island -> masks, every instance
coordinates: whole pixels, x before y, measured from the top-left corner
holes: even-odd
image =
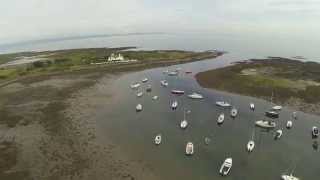
[[[233,93],[261,98],[270,101],[273,93],[273,102],[294,108],[294,109],[309,113],[320,114],[320,64],[315,62],[304,62],[302,61],[279,57],[269,57],[265,59],[252,59],[235,63],[230,66],[199,73],[196,76],[198,83],[205,88],[210,88]]]

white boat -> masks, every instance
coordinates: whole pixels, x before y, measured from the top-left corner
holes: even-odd
[[[237,116],[238,112],[238,110],[237,109],[233,107],[230,112],[231,117],[234,118]]]
[[[177,107],[178,105],[178,102],[176,100],[172,102],[171,107],[174,111]]]
[[[143,80],[142,78],[142,83],[146,83],[148,80],[148,78],[144,78]]]
[[[259,120],[255,122],[255,125],[259,127],[266,128],[275,128],[276,127],[276,123],[272,121],[263,120]]]
[[[319,135],[319,131],[317,127],[315,126],[313,126],[312,129],[312,133],[313,137],[318,137]]]
[[[188,125],[188,124],[187,120],[183,119],[185,120],[181,121],[180,126],[182,129],[186,129]]]
[[[140,104],[139,103],[136,107],[136,111],[139,111],[137,112],[142,111],[142,105]]]
[[[158,96],[153,96],[152,99],[154,100],[158,100]]]
[[[161,144],[162,138],[161,134],[159,134],[155,137],[154,141],[156,145],[157,145]]]
[[[231,169],[232,165],[232,158],[229,158],[225,159],[225,160],[221,166],[219,173],[224,176],[228,175]]]
[[[189,98],[194,99],[203,99],[204,98],[203,95],[202,95],[198,93],[194,93],[196,92],[193,93],[188,95]]]
[[[284,180],[298,180],[300,179],[296,177],[291,174],[289,175],[283,174],[282,176],[281,174],[281,179]]]
[[[255,104],[254,103],[250,103],[250,109],[254,111],[255,109]]]
[[[182,90],[173,89],[172,91],[171,89],[171,93],[174,94],[179,95],[183,95],[185,92]]]
[[[217,120],[218,125],[219,124],[222,124],[224,121],[225,116],[222,112],[222,114],[220,114]]]
[[[282,106],[278,105],[274,106],[273,105],[272,109],[278,111],[280,111],[282,108]]]
[[[292,128],[293,124],[294,123],[290,120],[288,120],[286,124],[287,129],[288,129]]]
[[[293,112],[292,115],[293,118],[296,119],[297,119],[297,112]]]
[[[224,107],[231,107],[231,104],[227,103],[229,102],[221,101],[217,101],[216,104],[217,106]]]
[[[143,96],[143,92],[139,92],[135,95],[138,97],[142,97]]]
[[[146,88],[147,93],[148,92],[151,92],[152,90],[152,86],[150,85],[149,84]]]
[[[129,86],[133,89],[138,89],[136,88],[140,87],[140,83],[134,83]]]
[[[275,135],[275,139],[280,139],[283,133],[284,132],[280,129],[278,130],[277,130]]]
[[[168,72],[168,75],[171,76],[177,76],[178,74],[178,72],[176,71],[172,71]]]
[[[247,150],[248,152],[252,152],[255,146],[255,144],[253,140],[250,140],[247,145]]]
[[[186,155],[193,155],[194,151],[194,146],[192,142],[188,142],[186,146],[186,153],[185,151]]]
[[[165,80],[161,80],[163,81],[160,81],[162,86],[165,87],[169,86],[168,85],[168,82]]]

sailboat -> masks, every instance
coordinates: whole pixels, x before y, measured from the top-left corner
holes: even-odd
[[[188,125],[188,121],[186,119],[186,113],[184,109],[184,119],[181,121],[180,126],[182,129],[186,129]]]
[[[156,145],[157,145],[161,144],[162,138],[161,134],[159,134],[155,137],[154,141]]]
[[[238,112],[238,111],[234,106],[231,110],[230,114],[232,118],[235,118],[237,116]]]
[[[193,155],[194,151],[194,146],[192,142],[188,142],[186,146],[186,152],[185,150],[186,155]]]
[[[273,106],[271,109],[271,110],[266,111],[265,114],[267,117],[275,119],[275,118],[279,118],[279,109],[280,111],[282,107],[280,106]],[[273,97],[273,91],[272,93],[271,99],[271,103],[272,105]]]
[[[142,111],[142,105],[140,104],[139,103],[136,107],[136,111],[138,112]]]
[[[171,107],[174,111],[177,107],[178,105],[178,102],[176,100],[172,102]]]
[[[290,120],[288,120],[286,125],[287,129],[291,129],[293,125],[293,122]]]
[[[225,117],[223,113],[221,113],[218,118],[217,122],[218,124],[222,124],[224,121],[224,117]]]
[[[253,112],[255,109],[255,104],[254,103],[250,103],[250,108]]]
[[[253,130],[251,140],[249,140],[249,142],[247,144],[247,150],[248,152],[252,152],[255,146],[254,139],[254,128]]]

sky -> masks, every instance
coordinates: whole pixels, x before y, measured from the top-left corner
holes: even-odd
[[[81,0],[0,0],[0,44],[6,44],[32,40],[99,34],[126,33],[148,33],[152,32],[175,33],[187,32],[194,33],[223,33],[246,36],[285,37],[295,37],[308,39],[319,38],[318,32],[320,32],[320,0],[82,0]]]

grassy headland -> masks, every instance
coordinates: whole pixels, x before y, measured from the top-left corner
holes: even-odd
[[[277,57],[271,57],[267,59],[253,59],[249,61],[239,62],[231,66],[200,73],[196,75],[197,80],[203,87],[216,89],[224,91],[262,98],[269,100],[273,91],[274,93],[274,100],[278,103],[295,107],[297,109],[307,112],[320,113],[320,64],[313,62],[305,62]]]
[[[139,66],[140,67],[146,66],[150,67],[150,65],[155,66],[167,65],[181,63],[217,57],[223,53],[212,52],[208,51],[200,52],[173,50],[154,50],[150,51],[134,50],[134,47],[122,47],[118,48],[99,48],[77,49],[36,52],[26,52],[0,55],[0,82],[11,80],[20,77],[28,75],[36,75],[57,72],[63,72],[87,69],[104,68],[110,70],[124,66],[128,66],[128,64],[135,67]],[[133,59],[138,61],[123,63],[105,63],[112,52],[113,53],[117,53],[119,52],[123,55],[125,59]],[[22,61],[26,59],[32,61],[32,60],[36,59],[36,61],[29,63],[19,64],[4,66],[4,63]]]

